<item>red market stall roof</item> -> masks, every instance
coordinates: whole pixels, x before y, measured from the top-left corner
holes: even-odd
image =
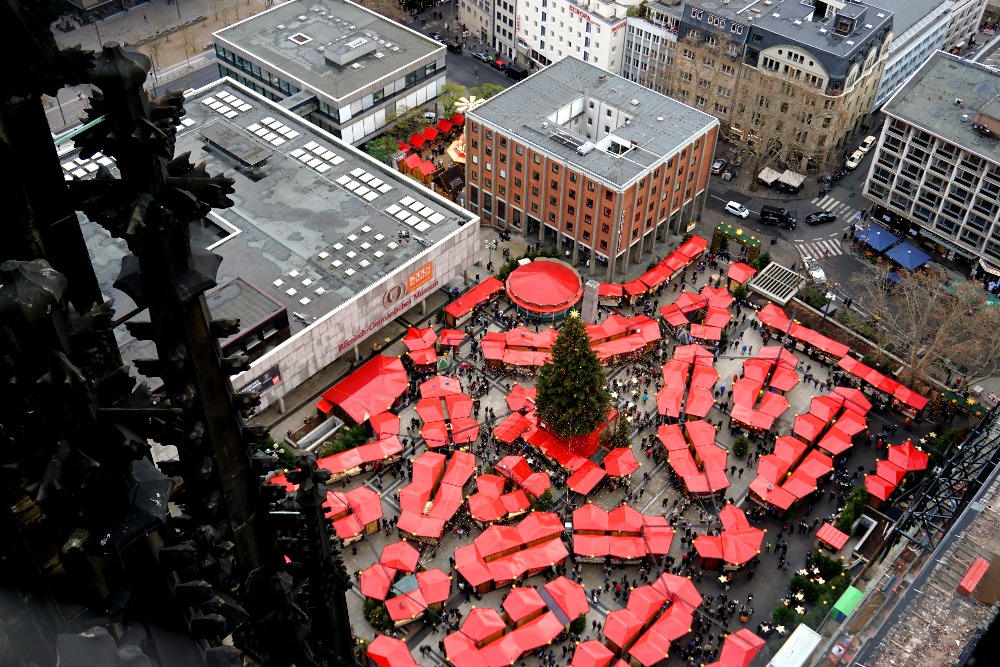
[[[844,407],[862,415],[867,414],[872,408],[872,404],[860,389],[849,387],[839,386],[834,388],[831,394],[843,399]]]
[[[590,611],[590,607],[585,589],[579,584],[563,576],[561,576],[544,584],[542,595],[543,599],[548,596],[554,605],[547,602],[549,608],[560,620],[567,625],[578,617],[586,614]]]
[[[591,503],[588,503],[573,511],[573,529],[575,534],[581,531],[593,531],[606,532],[608,529],[608,515],[606,511]]]
[[[741,285],[746,283],[756,273],[756,269],[742,262],[736,262],[729,265],[727,272],[727,277]]]
[[[851,436],[846,433],[842,430],[834,426],[824,436],[816,446],[833,456],[837,456],[852,447]]]
[[[832,421],[839,414],[842,404],[842,398],[839,402],[835,397],[827,395],[828,396],[816,396],[811,399],[809,413],[814,415],[824,421]]]
[[[717,341],[721,339],[722,329],[719,327],[715,327],[696,324],[692,324],[690,328],[690,334],[692,339],[699,340],[704,340]]]
[[[742,628],[734,633],[726,636],[718,662],[723,667],[748,667],[765,644],[765,640],[759,637],[746,628]]]
[[[818,540],[828,545],[834,551],[838,551],[845,545],[850,537],[829,523],[824,522],[816,532],[816,536]]]
[[[896,485],[891,482],[876,475],[865,475],[865,486],[867,491],[878,499],[883,501],[887,500],[895,489]]]
[[[346,540],[360,535],[368,524],[379,520],[383,516],[380,496],[366,487],[358,487],[346,493],[332,492],[327,493],[327,504],[331,509],[331,513],[334,518],[333,525],[335,531],[341,540]]]
[[[472,311],[476,306],[487,301],[504,288],[503,283],[494,277],[490,276],[461,296],[445,306],[445,312],[454,318],[458,318]]]
[[[705,239],[698,236],[693,236],[682,244],[675,252],[689,260],[697,259],[707,248],[710,243]]]
[[[421,163],[417,168],[424,176],[429,176],[435,171],[435,167],[432,161],[428,160]]]
[[[367,420],[370,416],[388,411],[395,401],[408,388],[408,378],[400,358],[378,355],[325,392],[322,398],[326,403],[339,406],[351,419],[360,424]]]
[[[378,634],[366,649],[367,655],[372,662],[379,667],[419,667],[404,642],[398,639]]]
[[[494,427],[494,435],[500,442],[511,443],[523,434],[529,427],[531,423],[529,419],[519,413],[514,412],[510,414],[501,422]]]
[[[790,351],[779,345],[768,345],[760,349],[755,358],[774,361],[779,365],[789,368],[795,368],[798,363],[798,359]]]
[[[411,136],[408,143],[412,146],[417,149],[421,148],[426,141],[425,137],[418,133]]]
[[[653,589],[663,594],[675,604],[679,603],[689,610],[695,609],[702,604],[703,598],[692,581],[688,578],[669,573],[664,573],[651,585]]]
[[[751,527],[744,511],[738,507],[732,504],[727,504],[719,513],[719,519],[723,526],[724,530],[736,530]]]
[[[670,416],[679,419],[682,407],[684,390],[683,386],[667,384],[656,393],[656,400],[658,411],[661,414]]]
[[[842,431],[851,436],[855,435],[863,431],[867,428],[867,421],[865,417],[851,410],[845,410],[838,418],[834,428]]]
[[[433,421],[424,424],[421,428],[420,435],[425,441],[428,447],[433,449],[441,447],[446,447],[450,442],[447,425],[444,421]]]
[[[706,326],[717,327],[721,328],[727,326],[730,322],[732,318],[731,314],[727,310],[710,305],[706,312],[704,323]]]
[[[680,293],[673,303],[679,310],[685,314],[708,308],[709,304],[705,297],[686,291]]]
[[[569,489],[582,495],[588,495],[607,474],[604,469],[587,460],[586,463],[576,470],[566,483]]]
[[[893,397],[900,402],[913,408],[918,411],[922,410],[928,402],[927,398],[900,384],[895,389],[892,393]]]
[[[733,421],[741,423],[754,429],[765,431],[770,429],[773,425],[775,418],[760,411],[752,409],[740,404],[734,404],[730,416]]]
[[[529,311],[539,313],[550,313],[563,311],[575,305],[583,295],[583,283],[578,273],[570,266],[560,261],[543,258],[539,258],[529,263],[520,266],[510,273],[506,282],[507,295],[516,305]]]
[[[758,318],[763,324],[772,328],[783,332],[787,330],[791,321],[781,308],[772,303],[769,303],[756,313]]]
[[[660,308],[660,316],[668,322],[671,326],[678,327],[686,326],[689,322],[687,316],[674,304],[669,304]]]
[[[404,142],[398,142],[398,149],[406,154],[414,148],[408,144]]]
[[[692,387],[689,391],[685,407],[685,412],[688,417],[698,417],[703,419],[707,416],[714,404],[714,398],[710,389],[698,387]]]
[[[769,384],[772,388],[782,391],[789,391],[797,385],[799,381],[798,373],[794,369],[783,366],[777,366],[774,371],[770,379]]]
[[[684,423],[684,428],[687,438],[695,448],[714,445],[716,436],[716,428],[711,424],[705,421],[699,420],[689,421]]]
[[[438,358],[435,349],[421,349],[419,350],[412,350],[407,353],[408,355],[415,365],[420,366],[436,365]]]
[[[453,129],[454,125],[451,121],[442,118],[436,125],[436,129],[441,132],[444,133],[450,132]]]
[[[399,541],[385,546],[380,557],[379,562],[382,564],[400,571],[409,572],[414,572],[418,563],[420,554],[413,546],[404,541]]]
[[[789,331],[789,335],[835,358],[842,358],[847,355],[850,350],[849,346],[833,340],[826,336],[806,327],[794,323]]]
[[[636,279],[622,285],[624,290],[630,296],[639,296],[645,293],[649,289],[645,283],[638,279]]]
[[[456,113],[449,119],[452,124],[459,126],[464,126],[465,118],[463,114],[459,113]]]
[[[347,472],[364,464],[383,460],[402,452],[402,446],[397,436],[391,436],[381,440],[360,446],[350,450],[322,458],[318,462],[319,467],[328,470],[335,475]]]
[[[437,337],[433,329],[429,327],[422,329],[417,329],[411,326],[402,340],[407,349],[411,351],[432,348],[434,345]]]
[[[480,492],[471,495],[468,499],[469,512],[471,517],[476,520],[482,522],[493,522],[504,518],[509,513],[499,496],[494,496]]]
[[[776,484],[776,483],[760,475],[752,481],[749,488],[752,492],[764,502],[782,510],[788,509],[798,499],[793,495]]]
[[[553,512],[533,512],[524,518],[516,527],[518,536],[523,544],[529,544],[536,541],[561,535],[564,531],[564,527],[558,515]]]
[[[679,346],[674,349],[674,354],[673,358],[680,361],[708,366],[712,366],[714,361],[714,356],[712,352],[697,344],[690,344],[692,345]]]
[[[510,410],[515,412],[528,411],[534,410],[537,393],[537,388],[528,388],[516,383],[509,393],[506,397],[507,404]]]
[[[385,600],[389,590],[396,575],[396,570],[380,563],[376,563],[361,572],[359,579],[359,587],[361,594],[367,597],[381,600]]]
[[[765,392],[761,400],[759,407],[759,412],[774,418],[780,418],[789,407],[787,399],[782,395],[772,392]]]
[[[710,390],[714,387],[719,377],[718,372],[713,368],[709,366],[699,365],[695,365],[691,367],[691,375],[690,384],[691,388],[702,388]]]
[[[423,130],[422,135],[426,140],[431,141],[435,139],[438,135],[438,131],[432,126],[428,126]]]
[[[734,302],[734,298],[730,295],[725,287],[721,287],[715,288],[707,285],[700,290],[700,295],[708,306],[726,310]]]
[[[458,379],[446,376],[435,376],[421,384],[419,388],[422,398],[443,398],[450,395],[462,394],[463,392],[460,381]]]
[[[607,614],[603,630],[604,636],[620,649],[629,645],[638,635],[642,630],[645,622],[627,609],[617,609]]]
[[[465,337],[465,333],[454,329],[442,329],[440,336],[440,343],[442,346],[451,347],[457,346],[461,344]]]
[[[876,475],[886,480],[897,486],[906,475],[906,470],[895,464],[889,461],[880,460],[876,462]]]
[[[461,632],[476,643],[492,638],[498,633],[502,635],[506,629],[506,625],[499,613],[495,609],[488,607],[478,607],[471,610],[462,623]]]
[[[640,466],[634,455],[631,448],[623,448],[615,448],[606,456],[603,462],[603,466],[609,476],[620,477],[629,475],[637,470]]]
[[[655,630],[651,628],[629,649],[629,655],[635,660],[645,667],[651,667],[666,659],[669,655],[671,645],[671,641]]]
[[[645,284],[650,289],[654,289],[671,278],[671,272],[659,265],[639,277],[639,280]]]
[[[590,640],[577,644],[570,667],[609,667],[610,664],[614,657],[614,653],[597,640]]]
[[[754,407],[760,397],[763,386],[762,381],[756,380],[748,376],[744,376],[735,382],[732,388],[732,397],[734,404],[750,409]]]
[[[386,412],[370,417],[369,422],[377,438],[383,438],[394,435],[398,435],[400,422],[398,416],[390,412]]]
[[[812,414],[796,415],[793,427],[793,433],[802,437],[808,443],[814,443],[827,426],[827,422]]]
[[[613,283],[600,283],[598,290],[598,297],[613,297],[620,298],[623,294],[623,287],[621,284]]]
[[[888,460],[906,471],[917,471],[926,469],[928,464],[929,454],[921,451],[909,440],[900,445],[890,446],[888,449]]]
[[[534,587],[520,587],[514,586],[502,602],[502,607],[511,619],[515,623],[541,610],[546,609],[545,602]]]

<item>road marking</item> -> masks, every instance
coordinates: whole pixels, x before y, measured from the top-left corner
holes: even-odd
[[[803,258],[808,257],[817,259],[827,255],[831,256],[844,254],[843,247],[839,242],[820,239],[809,243],[796,242],[796,246]]]

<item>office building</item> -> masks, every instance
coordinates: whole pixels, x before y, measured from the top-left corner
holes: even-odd
[[[481,245],[476,216],[323,131],[272,101],[226,78],[191,93],[184,104],[187,112],[177,135],[177,155],[190,151],[193,161],[205,161],[208,172],[235,178],[234,206],[215,210],[191,228],[193,242],[221,256],[217,288],[206,296],[214,316],[240,319],[244,327],[238,337],[223,341],[224,348],[254,356],[252,369],[232,378],[233,386],[260,388],[263,406],[276,401],[343,354],[357,360],[371,350],[358,346],[453,279],[460,278],[478,257]],[[104,293],[114,298],[118,313],[130,313],[136,305],[113,285],[127,247],[96,224],[84,219],[82,225]],[[85,160],[72,150],[61,157],[67,178],[89,179],[104,165],[116,173],[115,162],[104,155]],[[153,356],[149,341],[133,341],[121,326],[117,331],[127,360]]]
[[[669,234],[682,234],[702,215],[719,125],[715,118],[571,56],[547,67],[469,112],[466,122],[467,183],[465,204],[487,224],[523,234],[528,241],[556,243],[571,264],[590,264],[590,274],[610,280],[636,262],[646,263]]]
[[[618,73],[621,67],[628,5],[639,3],[620,3],[592,0],[518,0],[517,17],[518,47],[523,58],[536,66],[545,66],[567,57],[572,57],[594,65],[609,72]]]
[[[214,33],[216,55],[221,76],[229,76],[347,142],[358,145],[380,133],[393,116],[434,101],[445,81],[445,45],[347,0],[292,0]]]
[[[670,94],[670,73],[674,63],[681,13],[684,5],[678,0],[667,2],[662,1],[647,3],[643,16],[628,16],[621,71],[623,77],[666,95]]]
[[[994,69],[937,51],[882,108],[887,117],[864,188],[864,195],[879,205],[877,218],[940,254],[959,259],[971,268],[982,259],[1000,277],[1000,241],[1000,144],[1000,74]]]

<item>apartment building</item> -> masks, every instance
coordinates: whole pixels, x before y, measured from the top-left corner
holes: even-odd
[[[413,30],[347,0],[292,0],[214,33],[215,49],[220,74],[238,81],[348,142],[358,146],[382,131],[388,114],[398,114],[434,100],[445,81],[445,46]]]
[[[479,40],[483,49],[489,49],[493,43],[493,37],[495,33],[493,12],[494,0],[461,0],[460,7],[462,22],[470,33]]]
[[[683,4],[678,0],[660,1],[645,4],[645,10],[640,16],[627,16],[624,49],[621,70],[621,76],[665,95],[670,95],[670,83]]]
[[[555,242],[572,264],[590,266],[590,274],[613,280],[635,262],[645,262],[670,233],[682,234],[703,212],[719,124],[715,118],[576,58],[568,57],[540,71],[469,112],[466,121],[467,179],[465,205],[480,216],[483,224],[522,233],[527,240]]]
[[[623,53],[627,11],[630,6],[639,4],[639,0],[632,2],[605,2],[601,0],[517,0],[518,47],[527,61],[538,66],[545,66],[567,57],[573,57],[615,74],[620,71]]]
[[[926,60],[936,50],[945,48],[954,3],[949,0],[872,0],[872,4],[893,14],[894,36],[884,70],[875,95],[874,110],[879,109]]]
[[[879,206],[877,218],[939,253],[966,262],[971,269],[980,261],[989,272],[1000,276],[1000,231],[1000,94],[1000,74],[998,70],[937,51],[882,108],[887,117],[864,188],[864,195]]]
[[[988,0],[948,0],[949,12],[948,30],[945,36],[943,47],[947,50],[958,47],[962,48],[968,45],[968,40],[978,29],[988,4]]]

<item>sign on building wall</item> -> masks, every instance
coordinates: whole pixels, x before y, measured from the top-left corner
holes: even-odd
[[[281,383],[280,365],[275,364],[253,379],[239,390],[239,392],[252,392],[263,393],[275,386]]]

